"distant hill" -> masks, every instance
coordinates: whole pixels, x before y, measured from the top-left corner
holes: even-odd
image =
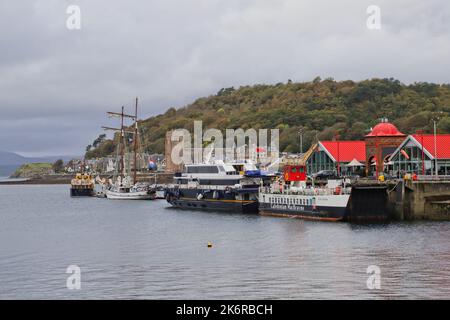
[[[180,109],[170,108],[165,113],[141,121],[142,139],[145,150],[154,153],[164,153],[165,132],[172,129],[185,128],[192,132],[194,120],[203,120],[203,128],[233,128],[255,128],[280,129],[280,151],[299,152],[299,130],[303,129],[303,145],[305,151],[316,138],[324,140],[337,136],[341,139],[359,140],[385,116],[405,133],[413,133],[420,129],[431,133],[433,128],[432,118],[441,112],[438,130],[443,133],[450,133],[450,84],[417,83],[406,85],[395,79],[374,79],[357,82],[353,81],[338,81],[317,78],[310,82],[296,83],[290,81],[273,85],[260,85],[224,88],[214,95],[198,99],[191,104]],[[110,147],[111,141],[107,140],[86,154],[86,158],[103,156],[111,153],[115,150]]]
[[[21,165],[0,165],[0,178],[3,177],[8,177]]]
[[[52,163],[59,159],[63,159],[65,163],[66,162],[74,158],[80,158],[76,156],[59,156],[37,157],[25,157],[13,152],[3,151],[0,150],[0,176],[8,176],[12,173],[23,164],[34,163]]]
[[[0,165],[13,165],[22,164],[26,162],[26,158],[22,156],[15,153],[3,151],[0,150]]]
[[[25,157],[16,153],[5,151],[0,150],[0,165],[19,165],[27,163],[51,162],[55,162],[56,160],[61,159],[65,162],[75,158],[80,158],[80,156],[67,155],[63,156],[55,156],[33,157]]]

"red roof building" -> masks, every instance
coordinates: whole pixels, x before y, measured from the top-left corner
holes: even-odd
[[[366,147],[364,141],[320,141],[319,145],[335,162],[337,161],[345,163],[350,162],[354,159],[360,161],[365,162],[366,156]]]
[[[378,124],[364,137],[364,141],[320,141],[307,152],[305,161],[308,175],[323,170],[331,170],[345,174],[359,167],[364,166],[368,176],[379,175],[383,173],[394,174],[413,173],[429,175],[450,175],[450,134],[439,134],[435,136],[431,134],[417,134],[407,136],[401,132],[384,118],[382,122]]]
[[[392,154],[405,139],[406,135],[399,131],[396,126],[388,122],[387,119],[383,119],[381,123],[377,124],[365,138],[366,148],[366,159],[365,166],[367,175],[379,174],[384,171],[387,163]]]
[[[415,135],[408,136],[408,138],[412,137],[416,141],[416,145],[420,148],[422,148],[422,143],[424,148],[424,152],[428,153],[431,159],[437,158],[438,159],[450,159],[450,134],[436,134],[436,141],[434,134],[426,134],[422,135],[418,134],[413,134]],[[435,146],[435,140],[436,142],[436,149]],[[435,154],[435,149],[437,151]]]
[[[391,156],[390,161],[393,163],[394,171],[404,173],[414,173],[422,175],[450,175],[450,134],[438,134],[435,136],[432,134],[415,134],[413,135],[409,135],[399,146]]]
[[[343,172],[347,171],[347,164],[355,160],[364,164],[366,154],[364,141],[319,141],[316,148],[306,161],[307,171],[308,174],[315,173],[322,170],[330,170]]]

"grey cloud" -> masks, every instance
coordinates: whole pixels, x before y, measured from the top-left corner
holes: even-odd
[[[142,101],[142,112],[145,117],[159,113],[172,106],[180,107],[200,96],[216,93],[221,87],[294,80],[306,81],[318,76],[357,80],[375,77],[394,77],[406,83],[417,81],[450,82],[450,32],[450,4],[443,0],[430,1],[414,0],[343,1],[251,0],[166,0],[138,1],[74,0],[68,1],[46,0],[24,1],[0,0],[0,112],[0,148],[30,153],[81,153],[86,145],[100,132],[100,126],[108,121],[104,115],[105,110],[131,104],[134,96],[139,95]],[[366,28],[366,8],[372,4],[380,5],[382,13],[382,30],[372,32]],[[82,29],[77,31],[66,30],[66,9],[69,4],[79,4],[82,15]]]

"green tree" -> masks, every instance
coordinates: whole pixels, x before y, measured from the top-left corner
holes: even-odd
[[[106,134],[100,134],[94,141],[92,145],[95,148],[97,148],[101,143],[105,141],[106,137]]]
[[[53,169],[55,173],[59,173],[63,171],[64,169],[64,163],[62,159],[59,159],[53,163],[52,168]]]

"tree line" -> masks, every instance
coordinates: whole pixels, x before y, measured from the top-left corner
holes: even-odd
[[[399,130],[406,134],[412,134],[419,130],[429,133],[433,132],[433,119],[439,117],[438,128],[439,133],[450,133],[450,84],[439,84],[420,82],[407,85],[395,79],[375,79],[360,81],[336,81],[332,78],[322,79],[318,77],[310,82],[295,83],[289,80],[285,83],[278,83],[274,85],[259,84],[251,86],[232,87],[220,89],[217,94],[200,98],[188,105],[178,109],[170,108],[164,113],[141,121],[141,137],[145,151],[153,153],[164,153],[165,134],[168,130],[183,128],[192,131],[194,120],[203,120],[203,129],[212,128],[222,129],[227,128],[280,129],[280,150],[288,152],[300,152],[299,131],[303,132],[303,149],[305,150],[316,140],[328,140],[338,137],[342,140],[361,140],[382,118],[386,118],[397,126]],[[104,136],[100,136],[86,149],[86,158],[102,157],[114,153],[115,143]]]

